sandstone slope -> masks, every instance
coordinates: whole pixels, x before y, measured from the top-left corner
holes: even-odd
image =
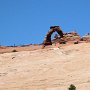
[[[0,54],[0,90],[68,90],[68,88],[70,84],[74,84],[77,88],[77,90],[90,90],[90,43],[81,43],[79,44],[75,44],[66,46],[59,48],[52,47],[48,48],[31,51],[25,51],[9,53]]]

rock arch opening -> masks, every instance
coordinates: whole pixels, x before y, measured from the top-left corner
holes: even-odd
[[[51,36],[54,32],[57,32],[60,36],[60,38],[63,38],[63,33],[59,26],[51,26],[50,29],[45,36],[43,43],[45,45],[52,45]]]

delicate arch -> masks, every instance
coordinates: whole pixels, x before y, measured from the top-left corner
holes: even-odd
[[[43,43],[45,45],[52,45],[51,38],[52,33],[56,31],[60,36],[62,38],[63,37],[63,33],[59,26],[51,26],[49,31],[48,32],[45,36]]]

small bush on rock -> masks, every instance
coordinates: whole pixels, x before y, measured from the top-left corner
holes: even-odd
[[[80,42],[76,41],[75,40],[74,44],[78,44]]]
[[[18,51],[14,49],[12,52],[16,52]]]
[[[72,83],[68,89],[69,90],[76,90],[76,88]]]

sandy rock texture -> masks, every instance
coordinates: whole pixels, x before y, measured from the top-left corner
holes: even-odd
[[[90,90],[90,43],[81,43],[79,44],[75,44],[59,48],[52,47],[44,49],[42,49],[31,51],[22,51],[18,52],[6,53],[0,54],[0,90],[68,90],[68,86],[69,88],[70,84],[74,84],[76,86],[77,90]]]

